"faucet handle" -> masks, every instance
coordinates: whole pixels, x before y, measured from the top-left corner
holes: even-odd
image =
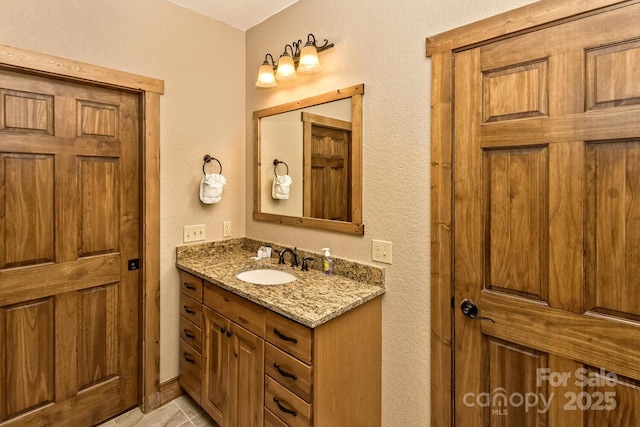
[[[303,257],[301,270],[304,271],[308,271],[308,265],[307,261],[311,261],[315,259],[316,258],[310,257]]]

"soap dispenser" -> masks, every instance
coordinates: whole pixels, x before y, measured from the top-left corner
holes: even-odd
[[[330,252],[329,248],[323,248],[322,251],[324,251],[323,268],[325,275],[332,275],[333,271],[333,261],[330,257]]]

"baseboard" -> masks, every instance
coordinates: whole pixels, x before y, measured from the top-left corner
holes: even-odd
[[[159,390],[160,398],[160,405],[164,405],[166,403],[171,401],[184,394],[184,390],[181,387],[179,383],[179,377],[175,377],[160,384]]]

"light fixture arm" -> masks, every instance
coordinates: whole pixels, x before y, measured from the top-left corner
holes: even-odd
[[[301,47],[303,47],[302,40],[299,39],[298,41],[286,45],[284,50],[283,55],[288,55],[292,57],[296,66],[297,66],[300,58]],[[329,43],[328,39],[324,39],[324,45],[319,46],[315,37],[311,32],[307,37],[306,45],[311,45],[315,47],[318,53],[331,48],[334,47],[334,43]],[[272,55],[269,53],[265,55],[265,60],[263,64],[271,65],[274,70],[276,70],[278,63],[274,60]],[[267,62],[267,57],[271,57],[271,62]]]

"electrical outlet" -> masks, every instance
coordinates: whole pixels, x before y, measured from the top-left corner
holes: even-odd
[[[392,264],[392,242],[389,241],[375,240],[375,238],[372,242],[372,260],[385,263]]]
[[[231,237],[231,221],[226,221],[224,222],[223,223],[223,237]]]
[[[206,225],[202,224],[197,225],[183,226],[183,242],[185,243],[197,241],[201,241],[205,240],[205,226]]]

